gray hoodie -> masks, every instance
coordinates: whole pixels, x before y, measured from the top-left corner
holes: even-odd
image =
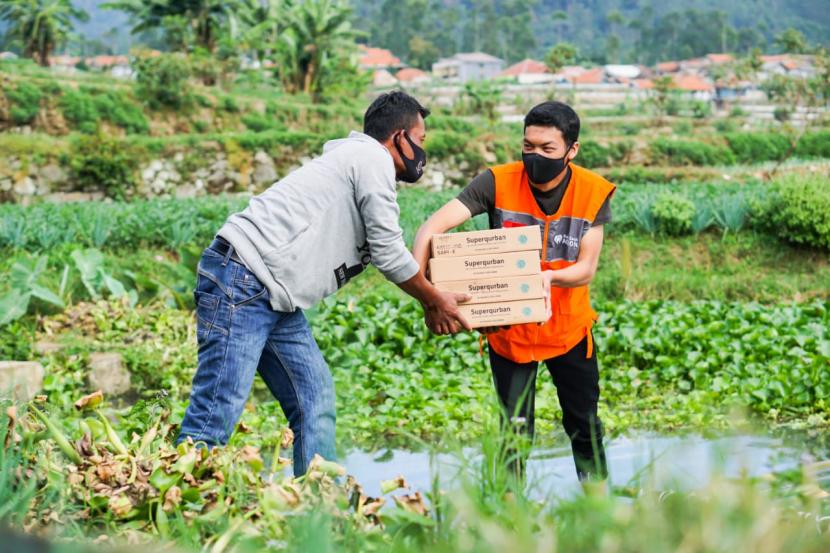
[[[269,290],[273,309],[286,312],[309,308],[325,297],[335,292],[372,262],[393,283],[401,283],[413,277],[420,268],[405,245],[399,223],[399,209],[396,199],[396,181],[393,159],[385,147],[368,135],[352,131],[348,138],[327,142],[322,155],[307,163],[253,198],[242,212],[231,215],[218,233],[230,243],[247,266]]]

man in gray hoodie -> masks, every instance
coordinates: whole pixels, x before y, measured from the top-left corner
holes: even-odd
[[[200,259],[195,297],[197,320],[198,366],[178,442],[188,438],[211,445],[225,445],[236,426],[257,371],[280,403],[294,434],[294,474],[304,474],[315,453],[332,460],[335,456],[335,399],[332,377],[302,312],[339,289],[371,263],[387,278],[423,304],[427,326],[438,335],[471,329],[456,308],[467,296],[437,291],[425,278],[403,241],[396,195],[396,178],[413,183],[421,176],[427,158],[422,146],[426,136],[425,119],[430,112],[403,91],[380,95],[364,114],[364,133],[352,132],[347,138],[326,143],[323,153],[252,199],[244,211],[231,215]]]

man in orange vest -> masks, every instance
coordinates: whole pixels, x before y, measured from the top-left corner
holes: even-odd
[[[428,265],[430,236],[455,228],[475,215],[487,212],[491,228],[538,225],[542,234],[542,268],[552,314],[547,322],[483,330],[489,341],[489,354],[495,387],[508,419],[533,438],[535,381],[539,362],[545,362],[555,384],[563,414],[563,425],[570,439],[577,472],[581,482],[589,478],[605,481],[607,474],[602,427],[597,412],[599,393],[599,374],[591,329],[598,316],[590,304],[588,286],[595,274],[603,241],[603,225],[611,220],[610,202],[615,186],[597,174],[572,163],[579,150],[579,118],[572,108],[562,102],[545,102],[534,107],[525,117],[522,161],[493,167],[475,177],[456,199],[450,201],[430,217],[417,232],[413,252],[423,271]],[[524,463],[512,463],[520,471]]]

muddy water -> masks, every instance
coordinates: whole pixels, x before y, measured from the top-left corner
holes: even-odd
[[[606,446],[612,486],[649,486],[661,490],[688,490],[703,487],[717,474],[735,477],[742,475],[757,476],[794,468],[802,463],[828,459],[829,455],[808,455],[804,441],[762,436],[742,435],[721,437],[640,435],[613,439]],[[354,475],[369,495],[379,495],[379,481],[403,475],[414,490],[429,491],[433,477],[437,472],[442,488],[452,488],[461,470],[472,470],[481,456],[472,447],[461,454],[438,454],[431,458],[430,453],[399,450],[388,450],[372,453],[353,451],[339,461],[346,466],[348,473]],[[535,498],[568,498],[580,491],[569,447],[533,450],[528,465],[528,494]],[[821,474],[822,486],[830,488],[830,470]]]

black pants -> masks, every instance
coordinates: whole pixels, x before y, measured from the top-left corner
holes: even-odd
[[[603,431],[597,412],[599,393],[599,377],[595,348],[590,358],[586,358],[587,348],[587,337],[568,352],[545,361],[556,388],[563,415],[563,426],[570,439],[576,468],[580,480],[590,477],[607,478],[607,466],[604,448],[602,443]],[[490,348],[490,359],[495,387],[510,427],[532,438],[534,434],[535,384],[538,362],[518,363],[501,356]],[[523,474],[524,459],[516,459],[513,455],[512,469]]]

